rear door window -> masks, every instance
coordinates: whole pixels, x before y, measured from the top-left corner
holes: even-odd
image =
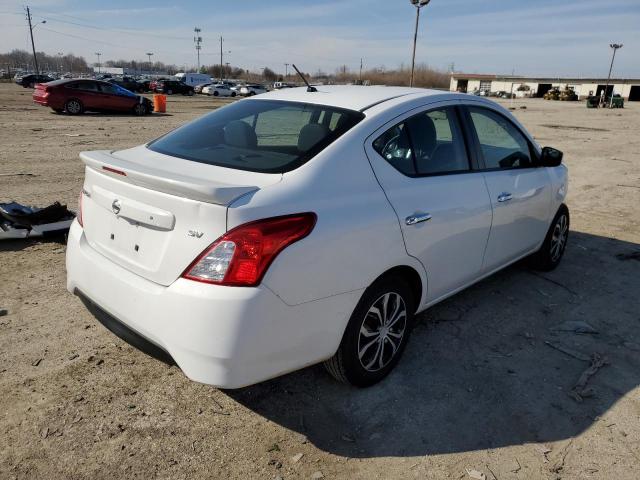
[[[373,148],[395,168],[404,174],[410,176],[424,176],[468,171],[470,167],[456,113],[454,108],[444,108],[428,111],[415,115],[392,127],[374,141]]]
[[[97,84],[95,82],[85,81],[80,81],[82,82],[73,83],[67,86],[67,88],[70,88],[85,91],[93,92],[97,92],[98,90]]]
[[[295,169],[317,154],[355,125],[364,117],[362,113],[328,106],[302,103],[270,100],[249,100],[234,103],[214,111],[156,140],[147,146],[151,150],[188,160],[236,169],[269,173],[282,173]],[[330,120],[335,114],[337,118],[332,130]]]

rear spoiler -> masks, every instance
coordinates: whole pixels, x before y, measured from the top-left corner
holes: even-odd
[[[104,150],[80,152],[80,158],[87,166],[103,174],[115,177],[124,182],[178,196],[213,204],[228,205],[240,196],[259,190],[259,187],[250,185],[233,185],[181,175],[160,170],[156,172],[150,171],[143,171],[145,167],[129,161],[121,159],[112,155],[113,151]]]

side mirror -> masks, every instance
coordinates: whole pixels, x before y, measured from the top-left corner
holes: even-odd
[[[562,161],[563,156],[563,152],[554,148],[550,147],[544,147],[542,150],[540,160],[540,166],[547,167],[555,167],[560,165]]]

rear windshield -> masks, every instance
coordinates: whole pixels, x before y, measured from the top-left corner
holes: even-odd
[[[310,159],[359,122],[365,116],[359,112],[320,105],[282,101],[252,100],[239,101],[214,111],[171,132],[146,146],[153,151],[193,161],[242,170],[270,173],[283,173],[295,169]]]

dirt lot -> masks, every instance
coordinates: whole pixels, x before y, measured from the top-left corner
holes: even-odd
[[[571,175],[569,202],[572,215],[570,243],[562,265],[551,274],[535,274],[518,264],[423,313],[399,369],[381,385],[360,391],[336,383],[318,366],[238,391],[223,391],[189,381],[176,367],[170,367],[128,346],[96,322],[80,302],[65,290],[64,243],[54,241],[6,242],[0,244],[0,306],[10,312],[0,319],[0,478],[38,479],[167,478],[340,478],[344,479],[471,478],[465,469],[482,471],[488,479],[638,479],[640,475],[640,104],[620,110],[587,110],[583,103],[515,101],[516,114],[541,143],[562,149]],[[0,201],[14,200],[41,205],[60,199],[74,208],[84,173],[78,154],[81,150],[121,148],[143,143],[222,103],[208,98],[170,97],[167,115],[144,118],[114,115],[63,116],[31,103],[31,91],[0,83]],[[590,380],[581,403],[568,395],[596,352],[608,361]],[[587,321],[598,334],[578,334],[553,330],[566,321]]]

